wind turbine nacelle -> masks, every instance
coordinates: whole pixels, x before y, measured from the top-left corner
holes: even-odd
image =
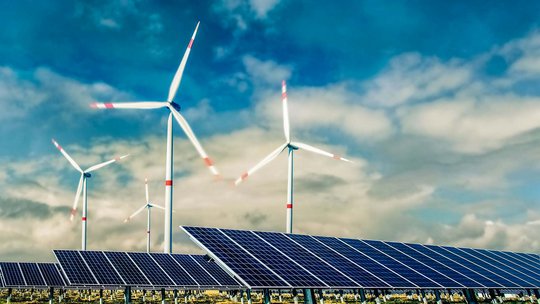
[[[298,150],[299,148],[289,143],[288,146],[289,147],[294,150]]]
[[[82,174],[85,176],[83,177],[90,178],[91,176],[91,174],[86,172]]]
[[[181,110],[181,106],[178,104],[174,102],[170,102],[171,105],[175,110],[179,111]]]

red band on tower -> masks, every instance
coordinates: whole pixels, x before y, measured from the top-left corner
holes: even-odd
[[[87,217],[82,217],[82,221],[86,221],[87,219]]]
[[[166,186],[172,186],[173,183],[172,180],[166,180],[165,183]]]
[[[282,99],[283,99],[287,98],[287,94],[288,93],[284,92],[282,94]]]
[[[287,204],[287,209],[292,209],[293,205],[291,204]]]

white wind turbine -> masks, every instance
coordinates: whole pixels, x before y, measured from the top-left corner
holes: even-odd
[[[91,106],[95,108],[104,109],[118,108],[121,109],[153,109],[164,108],[168,109],[169,113],[167,128],[166,176],[165,181],[165,218],[164,253],[172,253],[172,233],[173,229],[172,220],[173,200],[172,202],[173,190],[173,140],[172,117],[176,119],[182,129],[192,143],[202,159],[213,175],[219,177],[219,172],[200,144],[184,117],[179,113],[180,107],[174,100],[177,91],[181,81],[182,77],[200,22],[198,22],[190,41],[170,86],[167,101],[149,101],[135,102],[113,103],[93,103]]]
[[[347,162],[351,162],[350,160],[303,143],[291,141],[288,108],[286,85],[284,79],[282,82],[282,101],[283,117],[284,133],[286,141],[285,143],[272,152],[261,161],[249,170],[241,175],[235,182],[235,185],[238,185],[254,173],[273,160],[283,151],[288,148],[288,177],[287,200],[286,209],[287,207],[286,230],[287,233],[292,233],[293,215],[293,155],[295,150],[302,149],[318,154]]]
[[[145,205],[144,205],[124,220],[124,222],[128,222],[129,221],[138,214],[142,212],[146,207],[147,211],[147,231],[146,229],[147,237],[147,252],[150,252],[151,236],[151,209],[155,207],[164,210],[166,209],[163,207],[150,202],[149,197],[148,185],[148,181],[145,177],[145,187],[146,201]]]
[[[82,170],[81,168],[57,142],[53,138],[52,141],[56,147],[64,156],[75,169],[81,173],[81,175],[78,186],[73,205],[71,212],[70,220],[73,221],[77,209],[78,203],[82,191],[83,200],[82,221],[82,250],[86,250],[87,240],[87,179],[91,177],[90,173],[122,159],[130,155],[129,154],[121,156],[99,164],[92,166],[85,170]]]

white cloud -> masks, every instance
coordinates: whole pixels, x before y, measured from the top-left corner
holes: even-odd
[[[395,57],[391,60],[387,69],[382,72],[374,79],[367,82],[366,87],[367,91],[364,98],[367,103],[378,106],[391,107],[410,102],[436,97],[447,92],[457,89],[468,83],[471,77],[471,70],[458,61],[455,60],[445,63],[436,58],[426,58],[416,53],[410,53]]]
[[[255,11],[257,17],[260,18],[265,18],[270,11],[281,1],[279,0],[249,0],[249,3],[252,10]]]
[[[281,65],[280,65],[273,61],[269,60],[261,60],[249,55],[245,55],[243,59],[244,66],[249,76],[253,79],[256,84],[261,84],[268,85],[270,84],[280,86],[282,80],[286,80],[290,78],[291,74],[291,68]]]

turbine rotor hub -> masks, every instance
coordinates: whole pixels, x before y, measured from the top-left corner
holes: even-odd
[[[91,174],[86,172],[82,174],[85,176],[83,177],[90,178],[91,176]]]
[[[175,110],[180,111],[181,109],[180,105],[176,103],[173,101],[171,101],[170,104]]]

